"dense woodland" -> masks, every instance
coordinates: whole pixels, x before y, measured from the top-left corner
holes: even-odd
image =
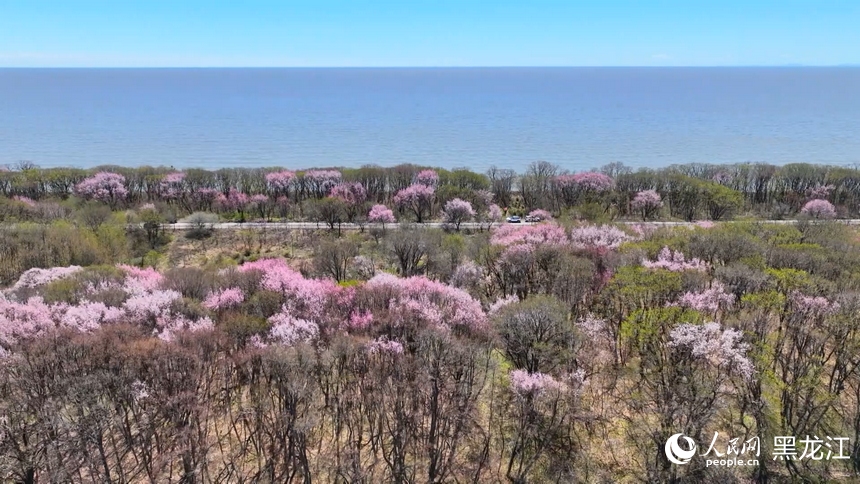
[[[739,482],[825,481],[860,476],[860,241],[856,230],[828,219],[857,216],[860,171],[810,165],[688,166],[636,173],[618,165],[571,175],[548,163],[534,163],[524,174],[492,169],[487,175],[410,166],[345,170],[188,170],[106,167],[88,171],[20,166],[0,174],[0,368],[0,480],[18,482]],[[743,468],[706,467],[700,458],[685,466],[671,465],[662,450],[668,436],[680,432],[707,446],[715,432],[742,440],[760,437],[759,465]],[[848,437],[850,443],[842,460],[772,460],[773,437],[783,435]],[[322,220],[323,230],[210,230],[212,220]],[[696,225],[669,229],[614,221],[700,220]],[[502,223],[503,214],[535,215],[542,222],[526,226]],[[200,223],[196,229],[177,233],[162,224],[181,219]],[[763,224],[755,219],[797,217],[794,225]],[[444,231],[412,223],[445,220]],[[359,223],[363,230],[337,231],[343,222]],[[482,221],[480,229],[460,229],[463,221]]]

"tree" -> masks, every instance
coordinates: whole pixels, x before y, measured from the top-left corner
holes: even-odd
[[[552,372],[569,364],[574,361],[576,345],[579,343],[576,328],[567,316],[567,311],[561,303],[554,298],[546,296],[532,296],[523,301],[506,306],[499,311],[495,318],[497,330],[504,341],[505,352],[516,368],[525,370],[531,373],[538,372]]]
[[[395,255],[401,276],[407,277],[418,274],[422,272],[427,263],[427,259],[430,249],[421,231],[416,229],[410,228],[402,225],[400,229],[389,236],[391,252]]]
[[[367,198],[365,190],[361,183],[355,182],[343,182],[333,187],[330,192],[329,196],[341,200],[345,206],[346,216],[348,222],[354,222],[356,217],[363,206]]]
[[[458,198],[456,198],[447,202],[444,209],[444,223],[454,227],[458,232],[462,222],[471,220],[476,215],[474,210],[469,202]]]
[[[800,213],[817,219],[832,219],[836,217],[836,211],[834,206],[826,200],[820,199],[815,199],[806,203],[801,210]]]
[[[88,202],[85,206],[80,209],[77,214],[78,219],[87,227],[94,232],[103,224],[111,218],[112,214],[110,208],[98,203],[92,202]]]
[[[303,179],[306,184],[308,189],[312,196],[319,199],[328,196],[332,188],[342,180],[342,173],[336,170],[309,170],[304,173]]]
[[[496,201],[503,206],[510,206],[511,200],[513,190],[513,186],[516,179],[516,171],[509,169],[500,169],[495,166],[491,166],[487,173],[490,180],[491,190]]]
[[[346,220],[346,205],[341,199],[327,197],[315,202],[312,206],[312,211],[316,219],[324,222],[329,226],[330,230],[338,229],[338,234],[340,234],[341,224]]]
[[[268,173],[265,177],[268,189],[273,196],[277,197],[284,196],[288,196],[290,190],[294,184],[296,177],[295,172],[287,170]]]
[[[182,221],[191,225],[192,227],[186,235],[187,238],[194,239],[202,239],[210,237],[213,233],[213,229],[212,225],[218,222],[218,216],[215,214],[203,212],[194,212],[183,220]]]
[[[318,272],[331,277],[339,282],[347,279],[347,272],[351,262],[359,253],[357,245],[349,240],[337,240],[335,241],[325,241],[320,244],[316,250],[314,256],[314,264]]]
[[[592,172],[584,172],[586,173],[570,174],[561,175],[554,178],[553,183],[561,199],[566,206],[571,206],[584,201],[592,201],[601,194],[610,191],[614,186],[614,182],[612,178],[602,173]]]
[[[98,172],[93,176],[85,179],[75,186],[75,193],[82,198],[89,200],[94,200],[106,203],[113,209],[120,202],[125,200],[128,196],[129,192],[125,185],[126,178],[122,175],[116,173],[106,172]]]
[[[710,216],[711,220],[719,220],[736,211],[742,206],[743,198],[741,193],[728,187],[712,182],[703,182],[701,190],[701,196]]]
[[[419,184],[424,185],[430,187],[436,187],[439,182],[439,176],[436,171],[428,169],[420,171],[415,178],[415,184]]]
[[[385,232],[385,223],[395,223],[396,221],[393,211],[384,205],[376,204],[371,209],[368,215],[368,221],[371,223],[378,223],[382,225],[382,229],[381,233],[378,229],[372,228],[371,233],[378,245],[380,236]]]
[[[432,205],[435,190],[433,187],[416,183],[400,191],[394,196],[393,201],[400,209],[409,211],[415,215],[418,223],[423,223],[424,218],[429,215]]]
[[[396,221],[393,211],[384,205],[376,204],[371,209],[368,215],[368,221],[372,223],[381,223],[384,230],[384,223],[395,223]]]
[[[660,194],[654,190],[645,190],[637,193],[637,194],[631,203],[631,209],[641,214],[643,221],[650,219],[663,205]]]
[[[142,206],[138,213],[141,220],[146,236],[151,248],[155,248],[160,238],[161,225],[165,220],[152,204]]]

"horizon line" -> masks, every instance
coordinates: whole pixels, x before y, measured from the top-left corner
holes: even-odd
[[[427,65],[388,65],[344,66],[332,65],[310,66],[267,65],[203,66],[167,66],[62,66],[0,66],[0,69],[500,69],[523,68],[673,68],[683,69],[688,68],[824,68],[847,67],[860,67],[860,63],[843,63],[839,64],[748,64],[726,65],[587,65],[446,65],[431,66]]]

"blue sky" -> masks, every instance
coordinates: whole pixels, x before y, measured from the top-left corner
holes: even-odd
[[[0,0],[0,67],[357,66],[631,66],[814,65],[860,64],[860,0],[545,0],[279,0]]]

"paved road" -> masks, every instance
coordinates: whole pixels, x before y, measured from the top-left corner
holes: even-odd
[[[310,222],[257,222],[235,223],[224,223],[206,224],[206,226],[215,229],[223,230],[236,229],[277,229],[281,230],[286,229],[294,230],[329,229],[328,225],[324,223]],[[353,230],[377,228],[383,228],[383,224],[367,224],[361,225],[348,223],[344,223],[339,227],[343,230]],[[182,222],[178,222],[173,224],[162,224],[163,229],[184,230],[195,228],[196,224]],[[460,229],[486,229],[492,225],[485,223],[465,222],[460,225]],[[417,227],[424,228],[443,228],[444,223],[438,222],[428,222],[420,224],[411,224]],[[401,224],[385,224],[384,229],[399,229]],[[493,228],[501,224],[492,224]],[[519,224],[522,225],[534,225],[532,224]]]
[[[227,222],[223,223],[206,224],[206,227],[218,230],[266,229],[277,230],[325,230],[329,228],[326,223],[306,222],[252,222],[240,223]],[[615,223],[631,225],[642,225],[654,227],[690,227],[695,226],[696,222],[637,222],[624,221]],[[485,223],[467,222],[461,224],[460,229],[479,230],[502,225],[512,225],[516,227],[536,225],[532,223],[520,223],[516,224],[502,223],[489,224]],[[162,229],[173,231],[189,230],[196,227],[196,224],[181,222],[171,224],[162,224]],[[429,222],[421,224],[409,224],[413,226],[424,229],[431,228],[443,229],[444,224],[440,222]],[[797,224],[798,220],[761,220],[752,222],[771,224]],[[834,221],[846,225],[860,225],[860,219],[843,219]],[[363,226],[356,224],[343,223],[340,230],[359,230]],[[0,223],[0,230],[16,230],[17,224]],[[396,230],[402,227],[398,223],[385,225],[385,230]],[[381,224],[364,224],[363,229],[383,228]]]
[[[217,230],[254,229],[303,230],[328,229],[328,225],[324,223],[308,222],[247,222],[245,223],[223,223],[207,224],[207,226]],[[679,227],[684,226],[688,227],[695,226],[696,222],[619,222],[617,223],[632,225],[638,224],[655,227]],[[172,224],[162,224],[163,228],[169,230],[186,230],[194,228],[196,224],[179,222]],[[475,230],[486,229],[491,225],[486,223],[464,222],[459,228]],[[763,220],[752,222],[772,224],[797,224],[798,220]],[[429,222],[421,224],[411,224],[421,228],[443,228],[444,224],[440,222]],[[340,228],[344,230],[359,230],[363,226],[356,224],[343,223]],[[844,219],[835,221],[847,225],[860,225],[860,219]],[[364,224],[363,228],[367,229],[376,228],[382,228],[382,224]],[[385,229],[399,229],[401,224],[385,224]],[[521,226],[535,225],[531,223],[506,224],[508,225]],[[495,227],[502,225],[497,223],[491,226]]]

